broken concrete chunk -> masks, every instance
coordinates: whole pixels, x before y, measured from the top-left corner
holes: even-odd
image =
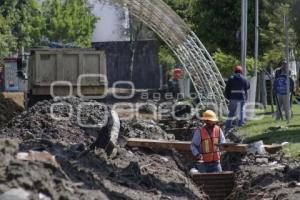
[[[260,141],[252,143],[247,146],[247,151],[248,153],[257,154],[266,154],[266,150],[265,150],[263,141]]]
[[[16,189],[12,189],[6,192],[1,195],[0,194],[0,199],[3,200],[29,200],[30,198],[31,193],[27,191],[22,188],[18,188]]]
[[[268,158],[256,158],[256,163],[263,164],[267,164],[268,162]]]
[[[41,152],[34,151],[31,151],[27,152],[19,152],[16,157],[16,158],[20,160],[33,161],[37,161],[51,163],[55,166],[59,166],[58,165],[56,161],[55,156],[45,151]]]
[[[40,194],[37,196],[39,196],[39,200],[51,200],[51,198],[42,193],[38,193]]]

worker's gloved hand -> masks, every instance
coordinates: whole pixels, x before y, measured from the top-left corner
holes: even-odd
[[[199,160],[203,160],[203,158],[202,154],[200,154],[196,156],[196,159]]]

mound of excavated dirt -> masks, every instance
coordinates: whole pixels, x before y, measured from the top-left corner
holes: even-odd
[[[42,194],[52,199],[105,199],[152,199],[207,199],[206,195],[199,192],[198,189],[191,181],[177,166],[171,153],[167,153],[160,155],[152,155],[140,151],[132,152],[122,148],[119,148],[117,153],[114,157],[108,158],[103,150],[96,150],[88,153],[78,158],[78,149],[71,148],[58,143],[53,143],[46,140],[32,140],[20,143],[20,151],[25,152],[31,149],[36,149],[45,150],[55,155],[59,168],[50,163],[45,163],[37,161],[21,161],[16,159],[15,154],[19,151],[15,141],[0,140],[0,158],[3,161],[0,168],[1,181],[0,186],[0,192],[6,192],[13,188],[21,188],[25,190],[35,197]]]
[[[0,158],[2,162],[0,166],[0,185],[0,192],[9,192],[14,188],[22,189],[35,197],[40,195],[55,199],[130,199],[207,199],[192,182],[190,178],[179,168],[180,164],[175,161],[175,155],[169,151],[159,154],[148,153],[140,150],[131,151],[122,147],[117,147],[109,158],[103,149],[84,151],[96,138],[86,133],[86,128],[78,124],[77,116],[81,116],[84,123],[93,124],[101,124],[105,114],[105,109],[100,106],[86,107],[80,110],[77,106],[83,102],[75,97],[71,99],[61,99],[57,101],[44,101],[37,104],[28,111],[15,118],[8,126],[0,132],[0,138],[11,138],[12,141],[0,140]],[[132,121],[125,124],[120,134],[129,137],[144,137],[152,138],[151,134],[157,133],[156,138],[168,138],[165,132],[160,129],[154,122]],[[54,155],[58,165],[37,161],[25,161],[17,160],[15,156],[17,152],[29,152],[30,150],[39,151],[46,151]],[[55,107],[54,112],[57,117],[68,117],[69,110],[74,110],[69,120],[54,120],[50,113],[52,103],[67,103],[72,106]]]
[[[168,134],[157,125],[157,123],[152,120],[132,119],[134,120],[126,121],[122,121],[121,128],[121,134],[126,137],[131,138],[136,138],[155,139],[166,139],[170,140],[175,139],[174,135]]]
[[[256,156],[252,155],[248,156],[245,156],[239,160],[239,167],[236,172],[236,186],[232,194],[229,199],[274,199],[287,199],[291,200],[295,199],[300,199],[300,167],[299,162],[290,160],[286,158],[282,155],[276,154],[277,155]],[[237,153],[234,157],[238,157]]]
[[[4,97],[0,92],[0,127],[4,126],[8,122],[14,117],[22,112],[23,108],[21,107],[13,101]]]
[[[78,98],[69,98],[67,99],[59,99],[55,101],[43,101],[38,103],[27,111],[24,112],[9,123],[6,128],[0,131],[0,135],[8,137],[19,138],[23,140],[30,139],[46,139],[58,141],[62,141],[68,143],[78,143],[83,142],[90,143],[85,132],[85,126],[90,125],[94,126],[95,125],[104,123],[106,114],[104,106],[96,104],[90,105],[97,102],[91,102],[87,103],[82,101]]]
[[[101,199],[108,199],[106,195],[100,190],[96,190],[90,191],[86,189],[82,189],[76,185],[76,183],[69,179],[69,178],[62,169],[51,164],[35,161],[23,161],[15,159],[18,151],[18,144],[12,140],[0,139],[0,157],[1,161],[0,168],[0,193],[11,191],[14,189],[22,189],[25,193],[12,192],[14,196],[13,199],[17,199],[16,197],[20,194],[19,198],[24,199],[42,199],[39,197],[44,197],[44,199],[86,199],[90,200]],[[7,194],[1,194],[0,199],[12,199],[12,197],[5,196]],[[24,193],[28,195],[28,198],[25,197]]]

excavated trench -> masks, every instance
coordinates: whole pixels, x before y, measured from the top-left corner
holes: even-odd
[[[169,120],[157,123],[152,120],[135,119],[121,123],[120,134],[118,145],[110,154],[96,147],[106,147],[110,136],[98,139],[104,143],[97,143],[97,132],[92,134],[90,130],[78,126],[76,116],[78,104],[82,103],[80,99],[63,99],[59,101],[73,105],[74,115],[69,120],[63,121],[53,120],[49,114],[50,106],[55,102],[47,101],[39,102],[36,106],[16,117],[0,131],[0,156],[3,161],[0,167],[0,193],[8,191],[12,188],[23,188],[35,197],[44,195],[52,199],[103,199],[193,199],[208,199],[207,195],[212,199],[264,199],[300,199],[300,169],[298,161],[293,161],[282,154],[266,155],[248,155],[237,153],[225,153],[222,157],[222,166],[225,173],[217,174],[204,174],[192,176],[189,172],[193,165],[193,161],[175,151],[137,148],[131,148],[125,147],[125,138],[142,138],[158,140],[162,139],[172,141],[176,138],[183,141],[190,141],[193,128],[201,125],[198,121],[178,122],[173,122]],[[29,151],[48,152],[56,157],[57,166],[50,163],[32,161],[26,162],[16,159],[15,155],[19,152],[31,152]],[[100,106],[95,106],[90,113],[91,107],[86,107],[81,110],[82,121],[85,125],[102,122],[105,110]],[[54,109],[55,116],[67,117],[68,107]],[[111,127],[107,127],[107,134]],[[183,129],[190,130],[183,133]]]
[[[227,199],[233,200],[240,199],[295,199],[295,200],[300,198],[300,166],[299,161],[290,159],[281,152],[278,152],[273,154],[257,155],[242,153],[228,153],[223,153],[221,162],[224,173],[214,174],[205,174],[192,176],[193,181],[197,184],[199,188],[205,192],[212,200]],[[177,140],[190,141],[193,134],[194,127],[201,125],[193,122],[191,122],[184,124],[180,124],[162,120],[162,127],[170,134],[174,134]],[[190,152],[181,152],[186,161],[184,161],[189,169],[193,167],[193,161],[189,161],[191,160]],[[238,137],[238,133],[234,133],[227,135],[227,139],[234,142],[241,142],[242,138]]]

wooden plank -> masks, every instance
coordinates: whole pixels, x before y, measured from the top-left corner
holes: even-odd
[[[196,128],[187,128],[189,129],[185,128],[171,128],[173,129],[168,129],[164,130],[168,133],[175,134],[181,134],[189,132],[191,132]]]
[[[210,173],[195,173],[191,176],[194,178],[195,177],[219,177],[217,178],[222,177],[230,177],[234,176],[234,172],[232,171],[223,171],[225,172]]]
[[[170,149],[175,149],[184,153],[185,154],[188,152],[190,152],[190,148],[191,142],[187,141],[178,141],[158,140],[145,139],[135,138],[131,138],[127,140],[127,146],[132,147],[146,147],[150,148],[167,149],[172,150]],[[227,144],[223,144],[217,145],[220,147],[221,151],[231,152],[235,152],[246,153],[248,145],[246,144],[225,143]],[[267,152],[272,153],[274,153],[282,149],[282,145],[264,145]]]
[[[217,146],[219,146],[221,151],[232,152],[241,152],[239,153],[247,152],[247,146],[249,145],[245,144],[238,144],[232,143],[234,144],[227,143],[225,144],[221,144]]]
[[[220,147],[221,151],[231,152],[235,152],[246,153],[247,151],[248,144],[241,144],[229,143],[225,143],[227,144],[223,144],[217,145]],[[281,150],[282,149],[282,145],[276,144],[272,144],[274,145],[264,145],[266,151],[269,153],[273,154]]]
[[[132,147],[145,147],[152,148],[167,149],[172,150],[170,149],[175,149],[179,151],[189,151],[191,142],[172,141],[162,140],[141,139],[136,138],[131,138],[127,140],[127,146]]]

